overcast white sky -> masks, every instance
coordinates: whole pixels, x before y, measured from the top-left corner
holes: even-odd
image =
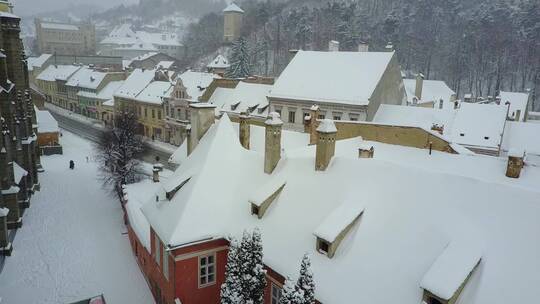
[[[138,0],[11,0],[14,5],[15,9],[15,13],[21,15],[31,15],[33,14],[61,9],[71,4],[75,5],[80,4],[93,4],[99,6],[105,7],[109,7],[117,5],[123,3],[129,4],[138,2]]]

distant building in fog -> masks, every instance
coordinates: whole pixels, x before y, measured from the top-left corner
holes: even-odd
[[[40,53],[44,53],[64,55],[95,55],[96,49],[96,41],[95,28],[93,24],[75,24],[52,22],[36,19],[35,23],[38,46]]]

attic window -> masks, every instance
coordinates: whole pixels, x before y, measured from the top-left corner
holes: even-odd
[[[331,258],[334,256],[340,244],[345,238],[347,234],[351,231],[353,226],[357,223],[364,212],[364,208],[358,201],[349,200],[342,204],[329,214],[317,228],[314,233],[316,237],[316,247],[317,251]]]
[[[266,106],[258,108],[258,114],[262,114],[268,107],[268,105],[266,105]]]
[[[281,192],[285,186],[286,182],[281,179],[273,179],[261,187],[253,194],[249,200],[249,202],[251,205],[251,214],[256,216],[260,219],[262,218],[267,210],[270,206],[275,200]]]
[[[466,135],[464,133],[460,133],[461,138],[462,137]]]
[[[231,104],[231,109],[232,111],[236,110],[240,103],[241,102],[236,102],[238,103]]]
[[[484,138],[485,140],[489,140],[489,136],[485,136]]]
[[[171,190],[166,192],[166,198],[169,200],[171,200],[178,191],[192,178],[190,177],[182,181],[179,185],[175,187]]]
[[[255,105],[250,107],[247,108],[249,109],[247,109],[249,113],[252,113],[256,108],[257,110],[258,104]]]

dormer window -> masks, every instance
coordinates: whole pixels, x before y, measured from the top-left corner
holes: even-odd
[[[267,210],[270,206],[275,200],[281,192],[287,183],[281,179],[273,179],[261,187],[253,194],[249,200],[251,207],[251,214],[256,216],[260,219],[262,218]]]
[[[166,198],[170,201],[179,190],[187,183],[188,183],[191,178],[191,176],[187,176],[183,175],[185,176],[180,176],[180,178],[171,178],[171,179],[164,187]]]
[[[235,111],[240,104],[240,102],[235,102],[237,103],[231,104],[231,110],[234,111]]]
[[[332,258],[335,254],[340,244],[345,238],[359,220],[364,211],[363,205],[358,202],[353,200],[349,200],[342,204],[329,214],[317,228],[314,233],[316,237],[316,250],[320,253],[325,255],[329,258]]]

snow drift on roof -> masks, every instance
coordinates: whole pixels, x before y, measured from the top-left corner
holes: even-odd
[[[114,96],[126,98],[135,98],[144,88],[150,84],[153,79],[155,75],[155,70],[149,70],[135,69],[119,88],[115,91]]]
[[[456,114],[453,124],[453,128],[451,137],[451,141],[457,143],[468,146],[488,147],[498,149],[502,141],[502,137],[506,121],[506,108],[497,105],[483,104],[462,103]]]
[[[299,51],[282,73],[275,83],[269,97],[313,101],[339,103],[355,105],[367,105],[371,96],[395,53],[391,52],[331,52]]]

